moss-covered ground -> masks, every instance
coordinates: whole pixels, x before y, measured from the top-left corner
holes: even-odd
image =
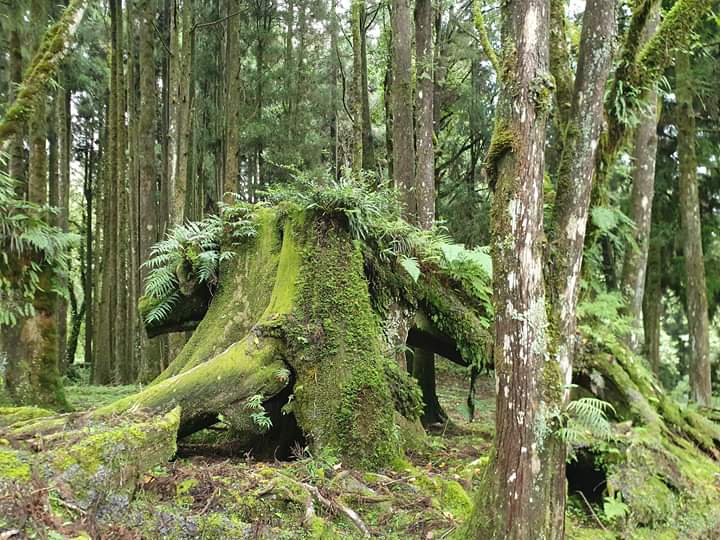
[[[467,397],[468,383],[464,368],[438,360],[438,396],[452,423],[437,429],[392,468],[371,474],[311,455],[308,449],[297,445],[292,461],[258,460],[251,455],[234,453],[226,447],[197,444],[198,437],[180,447],[178,459],[144,472],[130,504],[121,496],[113,505],[113,493],[108,493],[101,512],[71,504],[62,492],[48,491],[40,479],[24,476],[0,489],[0,535],[17,526],[17,513],[11,523],[5,517],[4,506],[24,511],[25,528],[19,537],[151,539],[230,538],[274,539],[350,539],[367,537],[364,530],[377,539],[458,539],[462,523],[470,512],[470,493],[477,485],[479,473],[491,449],[494,425],[494,384],[490,376],[481,376],[476,384],[474,421],[468,419]],[[578,494],[570,492],[566,537],[572,540],[635,538],[671,539],[696,538],[669,528],[635,529],[629,536],[608,532],[623,528],[606,517],[601,500],[584,501]],[[68,389],[69,400],[77,407],[89,405],[100,406],[136,390],[132,387],[105,388],[77,386]]]

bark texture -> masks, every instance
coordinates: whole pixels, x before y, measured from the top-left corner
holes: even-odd
[[[509,1],[502,9],[503,68],[500,98],[487,166],[495,191],[492,218],[493,240],[492,244],[495,317],[494,357],[497,389],[496,442],[492,460],[485,472],[485,483],[469,525],[468,536],[479,539],[524,539],[536,537],[559,538],[557,532],[548,527],[547,518],[550,501],[545,497],[552,478],[551,464],[546,460],[545,447],[548,429],[546,413],[553,404],[546,402],[547,384],[556,389],[561,383],[558,369],[546,365],[546,319],[542,256],[545,123],[550,97],[548,54],[549,22],[549,3],[542,0]]]
[[[412,62],[411,54],[412,32],[412,20],[409,0],[393,0],[391,4],[392,54],[391,104],[392,116],[392,154],[393,162],[392,173],[395,185],[400,192],[404,207],[404,217],[411,223],[417,222],[417,192],[414,181],[415,151],[413,121]]]
[[[683,238],[683,249],[687,279],[686,284],[686,309],[690,338],[690,396],[692,400],[704,406],[711,406],[711,376],[709,354],[709,326],[708,305],[702,241],[695,143],[696,133],[693,100],[693,79],[689,54],[685,52],[678,54],[676,71],[677,77],[678,116],[677,120],[678,134],[679,186],[681,223]]]
[[[630,217],[635,225],[634,237],[635,246],[627,246],[623,267],[621,289],[627,300],[627,313],[631,317],[633,326],[629,339],[629,346],[637,352],[643,342],[642,331],[643,303],[648,257],[654,190],[656,153],[658,140],[657,133],[658,99],[656,88],[652,87],[647,96],[648,107],[635,130],[632,157],[633,163]],[[660,17],[658,4],[649,16],[643,38],[646,42],[657,30]]]

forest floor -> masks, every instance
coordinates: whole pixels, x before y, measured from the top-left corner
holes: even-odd
[[[481,377],[476,385],[475,418],[469,422],[467,411],[468,380],[465,371],[441,361],[438,365],[438,391],[441,403],[452,421],[428,436],[424,444],[393,470],[371,473],[345,468],[342,463],[322,462],[298,446],[294,460],[286,461],[254,459],[252,455],[213,454],[211,446],[181,443],[176,461],[147,472],[129,505],[127,499],[108,494],[99,506],[103,511],[91,512],[51,504],[52,512],[45,522],[58,538],[147,539],[219,539],[238,538],[261,539],[347,539],[371,537],[387,539],[427,539],[462,538],[461,528],[471,509],[471,494],[477,485],[480,470],[490,451],[494,426],[494,386],[490,377]],[[95,407],[136,391],[136,387],[97,387],[80,385],[68,387],[67,393],[72,405],[78,408]],[[591,514],[576,504],[571,504],[567,538],[578,540],[614,538],[595,525]],[[28,504],[29,513],[39,511]]]

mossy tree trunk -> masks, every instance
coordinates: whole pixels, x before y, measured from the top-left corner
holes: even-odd
[[[686,285],[686,313],[689,327],[691,356],[689,369],[690,375],[691,399],[704,406],[711,406],[711,375],[709,355],[709,326],[708,305],[702,241],[695,143],[696,134],[694,110],[693,78],[689,53],[683,52],[678,55],[676,71],[676,83],[678,98],[678,120],[679,194],[685,268],[687,276]]]
[[[258,217],[258,234],[222,267],[222,279],[204,316],[202,301],[194,305],[191,299],[179,303],[198,306],[177,319],[202,320],[181,353],[153,385],[139,394],[111,407],[115,412],[134,405],[163,411],[178,405],[182,406],[181,435],[215,424],[219,414],[234,427],[250,448],[280,439],[280,428],[290,429],[280,410],[281,406],[299,428],[299,434],[319,452],[335,456],[345,462],[369,468],[388,465],[401,455],[404,425],[418,420],[420,398],[407,375],[400,371],[384,339],[381,322],[373,308],[364,269],[364,256],[341,225],[332,220],[314,219],[301,213],[281,218],[275,211],[265,210]],[[250,420],[254,411],[249,404],[252,397],[260,395],[274,425],[268,434]],[[150,325],[149,332],[174,330],[180,322],[172,316],[155,327]],[[408,420],[398,423],[398,415]]]
[[[648,107],[635,130],[632,157],[633,166],[630,216],[635,225],[634,238],[636,246],[627,245],[622,274],[621,289],[627,300],[627,313],[631,317],[632,331],[629,337],[629,345],[634,350],[638,351],[643,342],[643,303],[649,247],[655,175],[655,165],[658,140],[657,133],[658,99],[657,91],[653,88],[647,94]],[[660,18],[659,5],[655,5],[647,23],[643,38],[645,42],[653,35],[657,28]]]
[[[59,360],[56,319],[54,309],[57,299],[50,282],[49,271],[41,274],[40,288],[33,301],[34,315],[22,319],[14,326],[3,329],[2,345],[7,355],[7,364],[4,375],[4,386],[12,402],[18,405],[35,405],[62,411],[69,409],[65,396],[59,370]],[[14,260],[11,256],[10,267],[16,272],[23,272],[26,266],[31,265],[31,260]],[[43,264],[42,260],[36,260],[36,264]]]
[[[543,190],[545,126],[548,105],[538,101],[536,90],[550,94],[544,82],[548,79],[549,5],[541,0],[507,2],[502,9],[503,71],[494,132],[488,157],[488,166],[495,192],[492,218],[493,238],[493,302],[495,306],[495,338],[494,357],[497,385],[496,441],[494,450],[468,531],[468,537],[480,539],[523,539],[535,537],[555,538],[545,521],[550,502],[545,496],[552,481],[551,464],[543,451],[544,435],[535,427],[542,422],[541,413],[553,405],[546,403],[546,361],[555,363],[547,354],[545,329],[546,319],[541,244],[540,239],[543,229]]]
[[[574,351],[576,347],[576,309],[595,158],[602,123],[603,93],[610,69],[615,20],[612,0],[589,1],[584,12],[577,71],[560,154],[555,209],[547,229],[550,243],[543,258],[543,201],[545,122],[551,99],[549,68],[550,5],[544,1],[511,2],[502,13],[503,52],[502,89],[488,160],[488,172],[496,187],[493,208],[493,252],[495,320],[495,364],[497,383],[496,446],[486,477],[487,493],[480,493],[469,531],[476,538],[531,538],[561,539],[564,535],[566,448],[554,431],[559,427],[550,417],[562,409],[569,396]],[[554,71],[563,72],[564,65]]]

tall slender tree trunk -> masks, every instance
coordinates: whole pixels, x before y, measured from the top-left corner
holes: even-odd
[[[93,346],[94,326],[93,293],[94,289],[93,276],[94,250],[93,203],[94,199],[93,184],[94,131],[91,130],[87,142],[84,159],[84,174],[83,191],[85,199],[85,272],[83,285],[84,289],[85,322],[84,357],[85,367],[90,367],[93,362]]]
[[[223,184],[223,196],[226,202],[231,202],[232,196],[228,194],[239,192],[247,201],[249,192],[248,186],[239,187],[239,141],[241,98],[240,62],[241,58],[240,45],[240,35],[237,21],[229,18],[226,24],[227,55],[225,106],[227,114],[227,119],[225,139],[226,146],[225,169],[225,176]],[[227,6],[228,14],[234,13],[240,9],[240,0],[230,0]]]
[[[332,106],[328,112],[329,132],[331,144],[331,157],[333,170],[335,179],[339,177],[340,167],[338,121],[339,108],[338,91],[339,61],[337,45],[338,39],[338,29],[337,0],[331,0],[330,9],[329,33],[330,33],[329,71],[330,79],[329,81]]]
[[[367,12],[365,2],[362,1],[363,9],[360,16],[360,51],[361,71],[360,94],[362,110],[362,141],[363,167],[365,170],[374,171],[376,166],[369,101],[368,69],[367,56]]]
[[[686,276],[686,292],[687,302],[686,309],[690,338],[691,359],[690,364],[690,399],[704,406],[711,406],[711,376],[709,356],[709,322],[701,228],[695,144],[696,132],[693,99],[693,80],[690,57],[687,52],[679,52],[677,58],[676,65],[677,107],[680,208]]]
[[[106,133],[103,148],[102,229],[102,256],[101,283],[96,331],[96,337],[94,341],[95,355],[92,367],[92,381],[97,384],[108,384],[114,381],[117,358],[116,341],[124,336],[116,334],[117,311],[119,290],[118,283],[118,232],[117,228],[119,206],[118,202],[119,192],[116,178],[117,168],[117,112],[118,108],[117,67],[120,52],[117,48],[118,19],[119,15],[116,0],[110,0],[110,84],[106,117],[105,121]],[[125,318],[124,311],[121,318]]]
[[[362,71],[363,67],[362,54],[362,44],[363,22],[365,10],[364,0],[353,0],[352,5],[351,23],[352,27],[353,62],[352,102],[353,126],[352,149],[352,167],[354,172],[358,173],[364,168],[363,159],[364,155],[363,148],[363,115],[364,111],[363,100],[364,89]]]
[[[174,204],[174,210],[175,224],[184,222],[188,185],[188,173],[190,157],[192,114],[191,87],[192,83],[192,76],[193,4],[192,0],[183,0],[182,5],[181,28],[179,79],[178,83],[179,87],[177,110],[178,115],[177,128],[177,141]]]
[[[59,200],[59,226],[65,232],[69,231],[70,167],[72,148],[71,109],[71,93],[66,86],[61,86],[57,95],[57,112],[59,163],[59,183],[60,187]],[[65,338],[61,336],[67,332],[67,302],[62,299],[58,316],[60,328],[60,357],[63,369],[67,364],[65,350]],[[62,78],[60,83],[67,85],[66,79]]]
[[[409,0],[391,0],[392,52],[392,83],[391,90],[393,179],[401,194],[404,215],[409,222],[417,223],[417,191],[415,187],[415,153],[413,121],[412,64],[411,54],[412,32],[412,20]]]
[[[18,20],[13,20],[8,42],[10,87],[8,94],[8,98],[9,103],[14,102],[17,92],[17,87],[22,81],[22,58],[21,39]],[[16,134],[11,137],[9,150],[9,175],[18,182],[17,191],[19,198],[25,198],[27,190],[25,171],[25,161],[23,135],[24,128],[20,133]]]
[[[637,352],[643,342],[642,310],[649,248],[655,173],[655,164],[658,140],[657,133],[658,99],[657,92],[654,87],[647,94],[648,107],[635,131],[633,145],[633,165],[630,216],[635,225],[634,237],[636,248],[627,246],[623,267],[621,289],[627,300],[627,313],[632,321],[632,328],[628,341],[630,347]],[[647,42],[656,31],[660,17],[659,11],[660,5],[656,4],[650,17],[644,32],[643,41]]]
[[[653,372],[660,382],[660,350],[661,318],[663,310],[662,298],[663,294],[661,280],[662,264],[661,251],[659,243],[654,240],[650,242],[643,301],[643,319],[645,352]]]
[[[139,261],[148,260],[152,246],[159,238],[159,205],[158,173],[155,153],[156,111],[155,105],[157,100],[156,69],[154,58],[155,41],[153,24],[155,16],[153,2],[146,0],[137,6],[137,13],[140,19],[139,28],[139,77],[140,99],[138,109],[138,154],[139,178],[138,203],[139,207],[138,223],[139,237]],[[162,345],[158,339],[150,340],[142,335],[141,342],[145,352],[141,375],[141,380],[150,380],[162,370]],[[147,273],[147,269],[140,267],[140,284],[144,283]]]
[[[426,230],[432,228],[435,218],[435,189],[433,133],[434,78],[433,37],[433,9],[431,0],[416,0],[414,17],[415,21],[416,70],[415,119],[415,132],[416,156],[414,185],[416,192],[417,223],[419,227]],[[424,425],[447,422],[447,416],[442,409],[437,396],[435,370],[435,354],[415,349],[412,363],[413,375],[418,381],[423,394],[424,410],[422,419]]]
[[[435,218],[435,192],[433,131],[434,105],[434,64],[432,31],[433,15],[432,0],[416,0],[415,11],[416,75],[416,120],[415,129],[416,151],[415,187],[417,191],[417,214],[419,226],[425,229],[431,228]]]

